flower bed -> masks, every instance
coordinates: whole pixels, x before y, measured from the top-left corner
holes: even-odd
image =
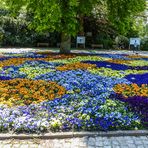
[[[147,64],[148,56],[141,56],[113,54],[83,55],[56,55],[46,52],[39,52],[37,53],[26,53],[17,55],[15,54],[1,54],[0,61],[0,132],[7,132],[11,131],[16,132],[21,132],[36,133],[52,131],[69,131],[73,130],[78,131],[83,130],[87,131],[106,130],[104,131],[115,130],[140,129],[148,127],[148,113],[147,115],[148,107],[148,73]]]
[[[34,104],[39,103],[46,100],[54,100],[55,98],[62,97],[66,92],[65,88],[61,86],[60,86],[54,82],[52,82],[41,80],[34,80],[36,81],[25,79],[15,79],[11,80],[0,80],[0,87],[1,85],[0,92],[0,100],[1,104],[6,104],[10,106],[19,105],[28,105],[34,103]]]

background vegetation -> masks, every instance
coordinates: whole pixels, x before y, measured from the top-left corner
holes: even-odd
[[[84,0],[77,1],[79,0],[58,1],[54,0],[48,1],[44,0],[40,2],[36,3],[36,0],[31,1],[25,0],[22,1],[18,0],[8,0],[2,1],[0,0],[1,4],[0,9],[0,45],[3,46],[36,46],[38,42],[44,42],[49,43],[49,46],[56,47],[61,41],[61,51],[66,52],[70,50],[70,46],[68,44],[72,43],[72,47],[75,47],[75,39],[77,35],[86,35],[86,42],[87,47],[91,47],[91,44],[102,44],[104,48],[111,48],[115,47],[128,48],[128,39],[131,37],[140,37],[143,39],[141,48],[146,50],[148,42],[146,38],[147,34],[146,21],[146,17],[144,11],[146,7],[145,0],[132,0],[128,1],[124,0],[93,0],[87,2],[86,4]],[[91,31],[92,36],[87,35]]]

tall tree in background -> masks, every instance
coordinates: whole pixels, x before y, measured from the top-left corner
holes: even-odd
[[[34,0],[6,0],[7,4],[9,4],[11,10],[19,11],[22,6],[24,6],[25,7],[27,11],[33,12],[34,17],[33,21],[31,25],[32,27],[36,28],[37,31],[57,31],[61,33],[61,45],[60,52],[63,53],[69,53],[70,51],[71,40],[71,36],[75,36],[80,29],[82,33],[82,27],[79,28],[79,20],[82,20],[80,21],[81,23],[84,15],[89,15],[94,6],[98,1],[96,0],[88,0],[87,2],[84,0],[49,0],[44,0],[40,1]]]
[[[144,11],[144,10],[146,7],[146,1],[144,0],[107,0],[108,14],[109,20],[111,20],[115,27],[118,29],[119,33],[123,34],[123,35],[127,33],[128,29],[132,26],[130,26],[133,21],[135,21],[135,16],[139,14],[140,12]]]
[[[110,21],[122,32],[124,32],[128,26],[129,19],[130,19],[132,15],[134,15],[139,12],[144,10],[145,2],[145,0],[91,0],[41,0],[43,1],[35,0],[5,0],[10,9],[16,11],[14,12],[19,12],[22,8],[28,12],[32,12],[33,16],[33,20],[30,26],[34,28],[38,31],[44,32],[45,31],[57,31],[61,33],[61,45],[60,52],[63,53],[69,53],[70,51],[71,40],[71,36],[75,36],[78,32],[82,35],[84,34],[83,27],[83,17],[88,15],[91,14],[92,10],[98,5],[102,2],[106,2],[106,4]]]

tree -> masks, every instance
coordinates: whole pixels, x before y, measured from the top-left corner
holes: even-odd
[[[114,26],[120,27],[121,30],[125,30],[125,26],[127,26],[128,19],[133,15],[143,10],[144,6],[145,0],[91,0],[39,0],[5,0],[10,9],[16,11],[14,12],[19,12],[22,8],[28,12],[31,12],[33,15],[33,20],[30,26],[41,32],[48,31],[57,31],[61,33],[61,45],[60,52],[63,53],[69,53],[70,51],[71,36],[75,36],[79,31],[83,36],[83,18],[84,16],[88,16],[96,6],[105,1],[106,3],[107,8],[109,16],[109,19],[116,25]]]
[[[137,0],[139,1],[135,0],[107,0],[107,3],[109,20],[111,20],[114,25],[118,30],[119,33],[125,35],[126,35],[127,32],[131,26],[130,26],[132,21],[135,20],[135,16],[139,14],[140,12],[144,11],[144,10],[146,7],[146,1],[144,0]]]
[[[25,7],[27,11],[33,12],[34,18],[33,22],[30,26],[36,28],[37,31],[55,31],[61,32],[61,53],[69,53],[70,51],[71,35],[75,36],[79,29],[78,20],[78,19],[84,15],[88,15],[91,11],[94,6],[97,2],[96,0],[88,0],[86,4],[86,1],[84,0],[79,1],[77,0],[44,0],[40,1],[34,0],[6,0],[7,4],[9,4],[11,10],[19,11],[22,6],[24,6]]]

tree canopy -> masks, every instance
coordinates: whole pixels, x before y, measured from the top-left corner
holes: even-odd
[[[118,29],[122,34],[126,33],[126,31],[130,28],[131,22],[133,22],[135,18],[134,17],[138,15],[140,12],[144,11],[144,10],[146,6],[146,1],[144,0],[137,0],[139,1],[135,0],[107,0],[108,12],[109,12],[108,14],[109,18],[112,22]]]
[[[69,51],[70,47],[71,46],[67,44],[70,44],[70,35],[74,36],[82,29],[82,25],[80,20],[82,20],[84,16],[87,16],[91,14],[94,9],[95,8],[100,5],[100,4],[105,3],[105,7],[107,8],[107,14],[109,19],[121,32],[125,32],[126,30],[129,26],[131,18],[138,13],[144,10],[145,6],[145,0],[91,0],[41,0],[43,1],[35,0],[5,0],[6,3],[12,11],[16,13],[20,12],[22,9],[32,14],[33,18],[32,22],[31,22],[30,26],[41,32],[48,31],[56,31],[60,32],[62,36],[61,43],[61,50],[65,53]]]

